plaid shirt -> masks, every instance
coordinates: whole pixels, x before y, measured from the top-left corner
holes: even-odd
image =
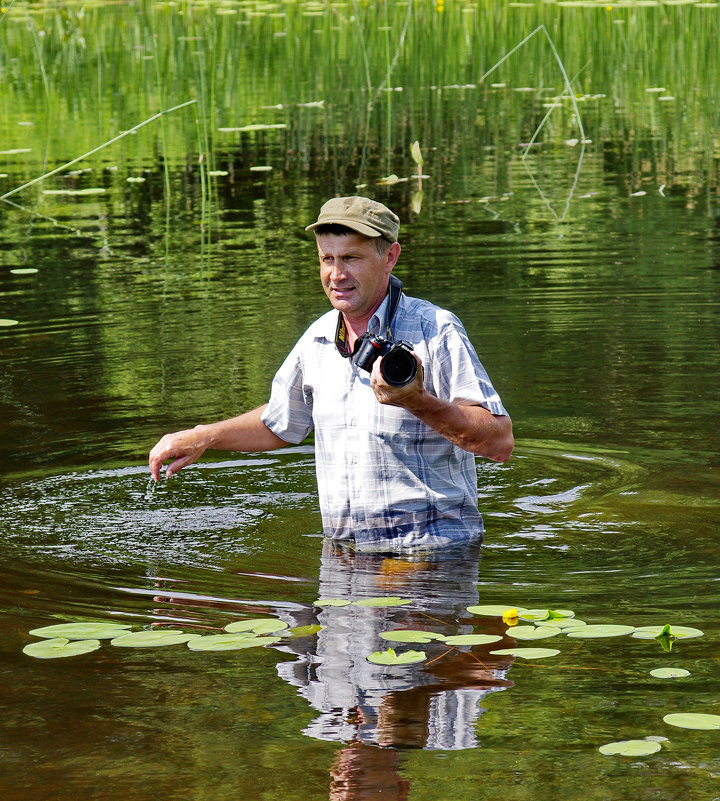
[[[273,380],[270,402],[261,419],[270,430],[285,441],[299,444],[314,428],[315,432],[316,473],[325,536],[354,540],[357,547],[366,550],[395,550],[410,547],[433,547],[481,538],[484,525],[477,504],[477,474],[474,455],[452,444],[405,409],[379,404],[370,386],[370,374],[340,355],[334,342],[338,315],[333,309],[310,326],[287,357]],[[403,294],[392,323],[393,339],[409,342],[423,363],[425,390],[442,399],[482,405],[495,415],[507,414],[457,316],[432,304]],[[384,334],[388,301],[387,296],[369,323],[369,332]]]

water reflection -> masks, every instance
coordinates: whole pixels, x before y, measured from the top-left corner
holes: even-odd
[[[330,799],[362,799],[381,792],[394,799],[408,798],[409,784],[398,774],[398,749],[412,748],[458,750],[479,746],[476,730],[485,696],[512,686],[506,675],[511,659],[491,655],[489,651],[508,646],[509,638],[481,648],[451,647],[437,642],[408,647],[427,651],[428,661],[418,666],[386,667],[369,663],[367,655],[391,646],[379,633],[393,629],[418,629],[448,634],[470,633],[474,625],[466,608],[478,601],[477,581],[480,551],[477,547],[450,552],[421,554],[413,558],[355,553],[332,541],[323,542],[319,580],[319,597],[354,600],[390,595],[413,599],[408,607],[373,608],[353,605],[323,607],[316,619],[323,627],[313,648],[303,647],[303,640],[281,649],[296,654],[297,661],[278,663],[278,674],[302,694],[318,714],[304,730],[305,736],[345,744],[334,756]],[[482,630],[502,636],[506,627],[500,619]],[[305,615],[292,620],[295,626],[309,623]]]

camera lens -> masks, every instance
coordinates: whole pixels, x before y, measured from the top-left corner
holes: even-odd
[[[409,351],[404,348],[395,346],[384,355],[380,364],[380,371],[384,379],[389,385],[398,387],[404,386],[412,381],[415,377],[417,373],[417,362],[412,352]]]

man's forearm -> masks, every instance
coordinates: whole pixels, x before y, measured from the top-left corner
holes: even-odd
[[[268,404],[263,405],[234,418],[210,424],[201,424],[195,427],[206,448],[228,451],[259,452],[272,450],[286,446],[288,443],[275,435],[262,421],[261,416]]]
[[[511,455],[514,445],[512,430],[512,423],[509,417],[501,415],[494,415],[482,406],[476,405],[453,403],[445,401],[425,392],[420,401],[404,407],[418,418],[455,445],[469,452],[500,462],[505,462]]]
[[[210,424],[202,424],[192,428],[163,436],[150,452],[149,459],[150,472],[154,479],[158,480],[163,463],[170,461],[165,473],[169,478],[183,468],[193,463],[208,449],[251,452],[274,450],[289,444],[269,430],[262,421],[261,417],[267,403],[255,409],[232,419]]]

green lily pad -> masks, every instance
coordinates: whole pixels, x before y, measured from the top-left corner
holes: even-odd
[[[511,637],[521,640],[532,640],[548,638],[558,635],[561,631],[559,627],[533,626],[517,626],[507,629],[506,634]]]
[[[609,743],[599,747],[599,751],[606,755],[618,755],[635,757],[649,755],[657,752],[661,750],[661,744],[652,740],[638,740],[636,739]]]
[[[106,193],[108,189],[101,187],[91,187],[93,188],[75,189],[48,189],[42,190],[43,194],[50,195],[73,196],[80,196],[97,195]]]
[[[226,625],[224,629],[227,633],[253,632],[256,634],[268,634],[282,631],[288,628],[289,623],[273,618],[256,618],[233,622]]]
[[[664,716],[663,720],[670,725],[681,728],[701,730],[716,730],[720,729],[720,715],[697,713],[671,713]]]
[[[585,621],[575,618],[555,618],[541,621],[539,625],[550,627],[555,627],[563,630],[564,631],[575,628],[580,628],[588,625]]]
[[[398,654],[391,648],[385,651],[378,651],[371,654],[366,659],[375,664],[392,666],[399,665],[407,665],[416,663],[426,660],[426,655],[424,651],[417,651],[411,650]]]
[[[452,645],[476,645],[487,644],[499,641],[503,638],[497,635],[475,634],[464,634],[462,635],[454,635],[445,638],[445,643]]]
[[[247,633],[241,633],[229,634],[207,635],[191,639],[187,643],[188,648],[195,651],[217,651],[236,650],[267,645],[280,641],[281,637],[257,636],[248,635]]]
[[[29,656],[41,659],[49,659],[76,656],[96,650],[101,646],[100,640],[96,639],[74,640],[69,640],[65,638],[53,638],[31,643],[23,647],[23,653]]]
[[[616,624],[594,624],[583,627],[567,630],[567,636],[571,638],[597,638],[623,636],[629,634],[635,630],[633,626]]]
[[[539,659],[546,658],[558,655],[560,651],[556,649],[524,647],[518,647],[489,651],[493,655],[505,655],[529,659]]]
[[[159,630],[145,630],[126,633],[114,638],[110,642],[111,645],[121,647],[155,647],[168,646],[178,644],[183,644],[194,638],[202,636],[195,633],[187,633],[179,630],[167,629]]]
[[[314,605],[318,606],[341,607],[349,605],[351,602],[347,599],[319,599],[314,602]]]
[[[657,668],[650,671],[650,675],[656,678],[678,678],[690,676],[689,670],[678,668]]]
[[[119,636],[131,628],[131,624],[125,624],[101,622],[75,622],[71,623],[56,624],[31,630],[29,633],[34,636],[45,638],[62,638],[70,640],[111,639]]]
[[[395,642],[418,643],[427,643],[434,640],[446,640],[445,636],[435,632],[419,630],[394,630],[390,631],[380,632],[380,636],[384,639]]]
[[[387,596],[385,597],[379,597],[363,599],[353,602],[353,605],[360,607],[388,607],[401,606],[409,604],[413,601],[396,596]]]
[[[473,614],[483,616],[498,616],[502,617],[505,613],[511,609],[515,609],[519,615],[527,610],[520,607],[514,607],[511,605],[477,605],[467,607],[467,611]]]
[[[575,617],[573,610],[539,609],[524,610],[519,616],[524,620],[534,622],[536,621],[557,620]]]
[[[683,639],[704,636],[704,632],[698,629],[690,627],[665,625],[666,626],[649,626],[639,627],[634,630],[632,636],[641,639],[656,639],[665,636],[675,639]]]
[[[281,636],[289,638],[297,638],[315,635],[324,628],[322,625],[316,624],[312,624],[308,625],[295,627],[282,631]]]

